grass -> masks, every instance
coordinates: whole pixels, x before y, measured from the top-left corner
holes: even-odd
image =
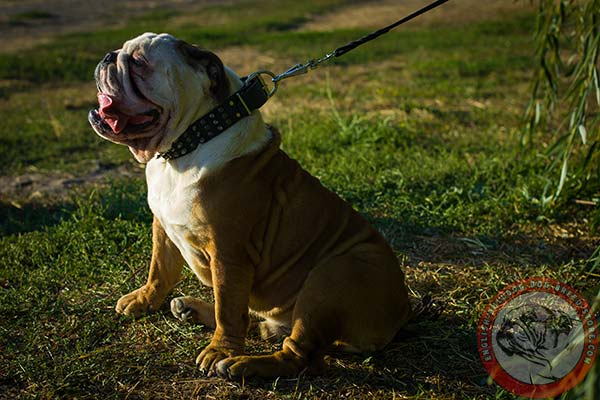
[[[402,261],[414,297],[430,294],[446,303],[439,320],[414,322],[405,336],[381,352],[369,355],[332,355],[324,376],[236,383],[201,376],[192,362],[212,334],[202,327],[176,323],[167,310],[134,321],[117,316],[113,308],[119,296],[144,284],[151,243],[151,215],[145,203],[145,185],[139,173],[128,179],[115,179],[101,186],[86,186],[53,198],[0,192],[0,398],[242,398],[246,399],[347,398],[513,398],[510,394],[487,382],[476,351],[476,322],[483,307],[504,285],[529,276],[549,276],[572,285],[591,300],[597,292],[599,279],[585,273],[585,261],[599,244],[591,223],[597,210],[571,204],[557,211],[544,210],[538,201],[547,183],[543,176],[547,161],[542,155],[523,152],[517,145],[520,117],[526,101],[530,71],[532,15],[520,14],[514,18],[395,31],[313,73],[284,83],[277,96],[264,107],[265,118],[282,131],[284,149],[324,183],[354,205],[386,236]],[[360,29],[314,32],[302,31],[302,23],[343,3],[335,1],[286,3],[274,9],[267,1],[203,9],[208,25],[196,27],[195,16],[166,11],[135,18],[124,28],[66,35],[22,53],[0,53],[1,176],[14,177],[31,173],[85,175],[94,170],[96,160],[135,170],[128,150],[95,137],[85,119],[96,98],[91,75],[95,64],[105,52],[143,30],[168,31],[217,51],[240,47],[268,55],[276,72],[295,62],[320,55],[366,32]],[[188,271],[174,293],[211,296]],[[248,345],[250,352],[265,352],[277,348],[250,334]],[[263,65],[238,65],[243,74]]]
[[[57,17],[53,14],[45,11],[32,10],[21,12],[11,15],[8,19],[8,24],[22,25],[32,21],[38,20],[51,19]]]

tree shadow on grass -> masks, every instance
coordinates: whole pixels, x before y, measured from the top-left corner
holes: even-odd
[[[6,201],[0,200],[0,237],[21,233],[31,232],[55,225],[59,223],[66,218],[68,218],[75,208],[73,204],[64,203],[51,206],[32,203],[23,205],[17,205]]]
[[[360,354],[336,353],[326,356],[326,366],[321,375],[301,375],[297,378],[281,378],[273,380],[251,378],[239,383],[215,377],[206,377],[193,364],[193,360],[182,359],[179,367],[158,362],[150,364],[144,362],[144,377],[161,377],[155,380],[145,379],[129,393],[134,396],[152,393],[158,398],[204,398],[267,399],[290,398],[358,399],[375,398],[391,398],[395,396],[422,396],[427,399],[430,395],[454,397],[458,394],[488,396],[496,391],[495,387],[486,385],[486,374],[478,358],[475,330],[466,326],[465,321],[458,317],[448,315],[438,321],[425,321],[409,325],[400,337],[396,339],[382,350],[371,354]],[[250,335],[247,342],[248,354],[266,354],[278,349],[281,345],[269,345]],[[212,330],[202,333],[205,338],[212,336]],[[190,356],[195,359],[195,353]]]
[[[556,267],[564,265],[574,260],[586,260],[593,254],[599,244],[598,239],[578,232],[576,226],[566,223],[567,228],[571,228],[575,233],[569,232],[560,226],[541,226],[538,231],[531,233],[510,233],[503,236],[478,235],[474,236],[451,233],[447,230],[428,227],[407,226],[394,220],[385,218],[377,218],[371,220],[396,250],[401,254],[407,256],[409,265],[416,265],[420,263],[447,264],[478,267],[497,264],[527,267]]]
[[[437,321],[428,321],[409,324],[400,336],[382,350],[372,354],[359,354],[336,353],[327,357],[327,367],[322,376],[308,376],[290,380],[279,380],[274,390],[272,382],[249,381],[246,385],[251,388],[270,389],[281,395],[289,395],[295,393],[311,393],[317,397],[321,395],[343,398],[370,398],[371,394],[376,398],[390,398],[392,393],[404,396],[411,396],[431,392],[437,395],[451,395],[456,393],[489,394],[495,391],[486,385],[486,374],[479,360],[476,343],[476,334],[474,330],[465,326],[466,322],[457,317],[448,315]]]
[[[195,380],[174,379],[177,392],[184,398],[204,398],[209,395],[218,398],[262,399],[281,398],[324,398],[328,399],[349,398],[392,398],[394,394],[398,396],[412,396],[430,394],[453,396],[457,393],[477,395],[489,395],[496,390],[486,384],[486,374],[479,360],[476,350],[476,335],[474,330],[465,326],[464,320],[449,316],[441,320],[411,324],[404,333],[404,337],[397,338],[382,350],[372,354],[360,354],[336,353],[326,356],[326,366],[321,375],[301,375],[297,378],[268,380],[253,378],[240,382],[232,382],[221,379],[208,378],[197,372]],[[257,354],[256,350],[247,350],[251,354]],[[273,350],[260,346],[268,353]],[[249,345],[257,343],[250,338]]]
[[[74,214],[85,215],[97,215],[107,219],[121,218],[119,219],[143,221],[151,223],[150,212],[147,205],[145,185],[137,181],[116,180],[108,182],[110,188],[86,187],[77,187],[70,191],[66,191],[59,196],[51,196],[37,200],[22,200],[17,197],[15,202],[8,199],[0,199],[0,237],[16,234],[37,231],[49,228],[71,218]]]

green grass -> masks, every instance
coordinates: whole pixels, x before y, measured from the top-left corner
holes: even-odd
[[[267,120],[282,131],[284,149],[322,182],[350,202],[382,231],[401,259],[415,295],[430,293],[447,304],[438,321],[420,321],[410,328],[414,333],[374,355],[334,355],[324,376],[271,382],[257,381],[235,384],[201,376],[192,362],[212,335],[202,327],[176,323],[167,310],[135,321],[117,316],[113,308],[120,296],[144,284],[151,243],[151,215],[145,202],[146,189],[142,178],[117,179],[102,187],[88,187],[52,201],[5,196],[0,198],[0,394],[0,398],[229,398],[263,399],[322,398],[513,398],[496,386],[488,386],[476,352],[476,321],[484,305],[507,283],[530,276],[545,275],[573,285],[590,300],[597,293],[598,279],[584,274],[584,264],[598,243],[589,223],[598,212],[573,205],[552,212],[540,208],[538,199],[547,183],[543,177],[547,160],[538,154],[523,152],[516,140],[530,76],[532,16],[525,14],[506,20],[395,31],[306,76],[287,81],[266,108]],[[367,32],[363,30],[336,30],[326,33],[294,31],[301,23],[345,2],[332,0],[323,2],[284,2],[277,8],[271,2],[211,7],[202,11],[204,19],[221,21],[199,27],[169,9],[134,19],[124,28],[66,35],[24,52],[0,54],[0,176],[15,176],[34,170],[40,173],[56,171],[82,176],[92,170],[95,158],[114,165],[130,165],[128,149],[101,140],[91,130],[86,119],[87,110],[95,105],[94,66],[106,51],[120,46],[121,42],[145,30],[170,32],[214,50],[243,44],[280,59],[301,61],[316,57]],[[211,297],[188,271],[174,292]],[[274,347],[251,334],[248,344],[251,352],[271,351]]]
[[[49,12],[37,10],[28,10],[30,11],[25,11],[9,15],[8,22],[10,24],[16,24],[20,25],[22,24],[26,24],[31,21],[49,19],[55,18],[57,16]]]

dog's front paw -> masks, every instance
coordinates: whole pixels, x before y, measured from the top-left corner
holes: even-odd
[[[152,295],[153,291],[146,287],[146,285],[128,294],[123,296],[119,299],[115,308],[116,312],[128,316],[138,317],[144,314],[154,311],[160,307],[161,300]]]
[[[242,351],[235,349],[210,344],[197,356],[196,363],[199,367],[201,371],[209,376],[213,376],[216,372],[216,366],[219,361],[238,355],[242,353]]]

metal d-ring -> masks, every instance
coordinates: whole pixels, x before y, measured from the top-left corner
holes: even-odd
[[[262,87],[263,87],[266,92],[267,86],[264,81],[260,75],[267,75],[271,77],[271,81],[273,84],[273,88],[269,91],[268,96],[270,98],[275,94],[278,88],[278,82],[274,79],[276,76],[273,72],[265,69],[261,69],[254,72],[248,75],[247,80],[247,81],[251,81],[253,78],[257,77],[260,79]]]

